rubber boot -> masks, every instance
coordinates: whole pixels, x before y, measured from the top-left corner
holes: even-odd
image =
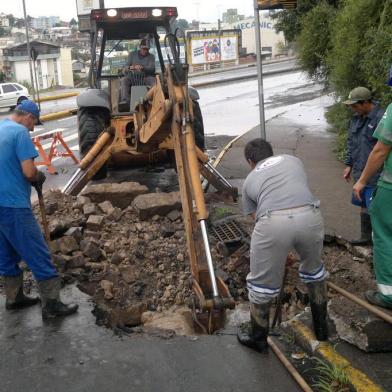
[[[370,216],[369,214],[365,212],[361,212],[360,216],[361,224],[361,236],[359,239],[350,241],[352,242],[350,243],[355,246],[366,245],[371,245],[372,241],[372,228]]]
[[[29,297],[24,295],[23,290],[23,274],[16,276],[4,276],[4,285],[6,296],[6,306],[5,304],[7,310],[19,309],[35,305],[41,300],[37,297]]]
[[[44,320],[57,317],[67,316],[72,314],[76,312],[78,308],[78,304],[65,304],[61,302],[60,297],[61,281],[59,277],[55,277],[50,279],[38,282],[39,289],[40,289],[42,305],[42,317]]]
[[[258,304],[250,303],[251,322],[242,324],[238,329],[237,334],[238,341],[242,344],[259,352],[264,353],[268,353],[268,346],[267,339],[269,332],[269,324],[270,302],[263,304]]]
[[[309,297],[313,323],[313,327],[316,337],[320,341],[324,341],[328,339],[327,309],[327,287],[325,281],[316,281],[318,282],[307,283]]]
[[[388,309],[391,309],[392,311],[392,304],[389,303],[383,300],[380,296],[378,292],[373,290],[370,290],[365,292],[365,297],[368,302],[373,305],[374,305]]]

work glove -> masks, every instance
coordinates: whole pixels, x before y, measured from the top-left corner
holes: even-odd
[[[44,183],[46,179],[46,175],[43,172],[39,171],[37,173],[37,180],[33,182],[32,181],[32,186],[34,186],[34,187],[38,193],[40,193],[42,192],[43,184]]]

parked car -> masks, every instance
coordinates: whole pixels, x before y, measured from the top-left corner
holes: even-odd
[[[13,109],[21,102],[26,99],[30,98],[30,96],[27,88],[17,83],[0,83],[0,108],[7,108]]]

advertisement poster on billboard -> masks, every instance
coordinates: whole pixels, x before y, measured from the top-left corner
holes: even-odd
[[[234,61],[238,60],[239,30],[224,30],[220,32],[218,31],[188,32],[189,52],[190,52],[189,61],[192,65],[197,65],[214,63],[224,61]]]
[[[209,37],[204,39],[192,39],[192,64],[201,64],[215,62],[220,62],[220,56],[219,37]]]
[[[237,36],[227,36],[221,38],[221,48],[222,46],[221,55],[222,61],[227,61],[236,60],[237,58]]]

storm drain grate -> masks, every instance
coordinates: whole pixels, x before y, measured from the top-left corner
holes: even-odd
[[[223,242],[244,241],[249,241],[249,237],[247,233],[243,230],[238,222],[231,218],[231,219],[218,222],[213,225],[210,230],[211,234],[219,241]]]

